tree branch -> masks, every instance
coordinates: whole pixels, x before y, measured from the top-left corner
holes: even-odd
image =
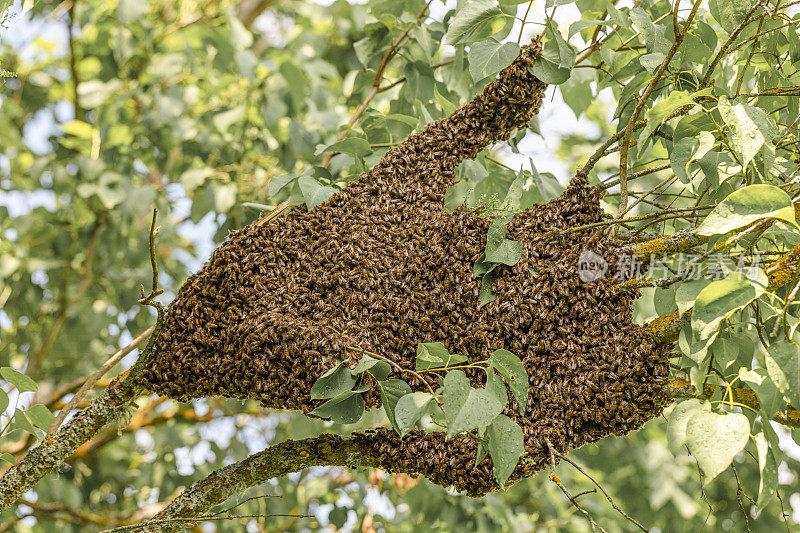
[[[714,393],[718,386],[708,383],[704,384],[702,394],[699,393],[691,383],[681,378],[671,378],[667,386],[669,395],[675,399],[680,399],[697,398],[701,399],[710,398]],[[732,387],[732,391],[734,402],[745,405],[757,411],[761,408],[760,403],[756,395],[752,390]],[[794,428],[800,428],[800,412],[789,404],[785,409],[777,413],[773,418],[774,421],[786,426]]]
[[[18,465],[11,468],[0,480],[0,511],[6,509],[49,472],[64,462],[79,446],[107,424],[116,422],[122,417],[135,398],[142,390],[136,383],[135,377],[131,372],[115,380],[100,397],[93,401],[87,408],[76,415],[54,435],[45,438],[40,445],[27,453],[25,457]]]
[[[173,522],[177,519],[191,519],[205,514],[213,507],[250,487],[263,483],[273,478],[313,466],[379,467],[390,471],[390,465],[361,443],[335,435],[325,434],[318,437],[297,441],[286,441],[250,456],[243,460],[217,470],[204,479],[196,483],[182,493],[150,521],[143,523],[140,533],[171,532],[192,525],[185,521]]]
[[[358,106],[348,122],[348,127],[353,127],[372,100],[381,90],[380,86],[389,62],[395,55],[398,49],[405,39],[410,31],[422,18],[433,0],[428,0],[421,10],[418,13],[414,22],[408,24],[401,34],[392,44],[382,59],[379,65],[370,91],[365,99]],[[328,152],[324,158],[321,166],[327,167],[331,160],[336,154],[335,152]],[[347,129],[339,133],[336,138],[336,143],[342,140],[349,134]]]
[[[676,34],[674,42],[662,63],[641,96],[625,129],[620,146],[619,180],[620,184],[620,202],[618,212],[618,217],[622,217],[628,211],[627,204],[628,195],[627,186],[627,158],[631,137],[634,127],[650,96],[666,70],[675,54],[682,43],[685,35],[689,30],[691,23],[701,4],[701,0],[696,0],[692,9],[685,22],[683,32]],[[677,1],[673,11],[677,13]]]
[[[134,400],[144,389],[138,382],[138,376],[144,363],[150,355],[163,323],[164,310],[162,305],[153,299],[162,292],[158,287],[158,275],[155,257],[155,237],[160,229],[155,226],[158,211],[154,210],[149,239],[149,250],[153,271],[152,290],[146,297],[142,286],[142,298],[138,303],[155,307],[157,311],[157,318],[153,333],[138,360],[132,369],[118,378],[95,400],[85,409],[77,414],[54,435],[46,437],[38,447],[28,452],[19,464],[9,469],[0,479],[0,511],[5,509],[54,468],[60,465],[68,458],[85,442],[107,424],[118,422],[132,405]]]

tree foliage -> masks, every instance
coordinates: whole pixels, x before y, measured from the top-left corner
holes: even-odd
[[[712,0],[707,3],[654,0],[638,2],[475,0],[427,4],[421,0],[309,3],[292,0],[59,2],[0,3],[0,293],[1,456],[6,471],[40,441],[86,377],[155,322],[153,309],[139,305],[139,286],[152,277],[147,235],[154,206],[162,213],[156,251],[165,303],[226,235],[287,203],[312,209],[377,162],[395,144],[467,102],[512,61],[530,35],[544,34],[544,51],[532,73],[553,86],[541,116],[509,140],[462,164],[446,206],[482,206],[492,221],[485,253],[474,269],[483,279],[482,303],[489,303],[495,266],[519,261],[518,244],[506,238],[505,225],[515,212],[558,195],[576,171],[609,191],[603,202],[610,218],[592,230],[615,233],[648,271],[625,286],[643,291],[634,309],[637,320],[674,333],[674,397],[683,399],[637,433],[569,453],[629,515],[654,528],[773,530],[796,527],[798,413],[786,406],[800,406],[800,311],[797,306],[800,241],[796,217],[800,99],[800,10],[797,2]],[[106,426],[1,516],[18,531],[100,530],[152,518],[180,491],[213,471],[281,441],[390,425],[401,434],[414,426],[480,433],[502,481],[520,458],[518,426],[499,413],[494,386],[503,380],[517,400],[527,397],[515,355],[500,349],[485,363],[486,389],[470,387],[458,366],[464,362],[434,343],[420,344],[416,370],[442,373],[441,390],[415,393],[400,379],[385,380],[388,363],[365,353],[319,379],[312,394],[328,401],[315,413],[334,422],[218,398],[182,403],[143,394],[118,429]],[[241,493],[213,513],[266,516],[211,522],[219,531],[239,531],[243,522],[281,531],[325,526],[403,530],[589,530],[589,521],[553,487],[553,477],[576,494],[594,485],[562,461],[557,474],[520,481],[507,490],[474,501],[399,473],[328,467],[277,478]],[[599,525],[623,531],[633,525],[595,493],[576,500]],[[365,372],[379,380],[385,409],[365,412],[358,385]],[[108,382],[102,378],[75,407],[83,408]],[[559,159],[530,157],[544,145]],[[577,125],[554,141],[551,135],[569,121]],[[128,369],[139,354],[136,349],[121,364]]]

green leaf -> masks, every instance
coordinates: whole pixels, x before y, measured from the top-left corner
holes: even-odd
[[[288,173],[271,178],[269,182],[268,193],[269,196],[272,197],[276,196],[284,187],[292,182],[298,178],[298,175],[293,173]]]
[[[324,186],[314,179],[307,176],[301,176],[298,180],[298,184],[303,195],[304,200],[309,211],[328,200],[338,190],[332,187]]]
[[[384,381],[380,381],[379,384],[381,391],[382,405],[392,426],[399,435],[400,429],[396,420],[395,411],[396,406],[400,398],[412,392],[411,388],[405,381],[398,379],[392,379]]]
[[[495,271],[491,271],[482,276],[481,282],[481,286],[479,294],[479,307],[482,307],[487,304],[492,302],[496,299],[496,295],[491,291],[491,286],[496,277]]]
[[[671,42],[664,36],[665,26],[661,24],[657,24],[652,21],[649,14],[639,6],[630,10],[629,15],[634,25],[643,37],[645,42],[648,54],[657,53],[666,56],[671,46]]]
[[[361,374],[369,369],[373,366],[380,362],[380,360],[374,358],[369,355],[364,354],[357,364],[351,371],[352,374],[355,375]]]
[[[708,279],[703,278],[696,280],[688,280],[684,281],[677,286],[675,297],[675,302],[678,308],[679,313],[682,314],[695,305],[695,301],[700,292],[712,282]]]
[[[702,383],[705,379],[705,373],[710,362],[708,350],[720,332],[715,329],[708,338],[695,340],[691,324],[687,324],[681,330],[679,334],[678,344],[681,351],[686,357],[694,361],[695,365],[690,370],[690,380],[698,391],[702,391]]]
[[[793,405],[800,405],[800,346],[784,340],[780,340],[771,344],[767,348],[768,352],[765,358],[765,366],[770,378],[787,402]]]
[[[439,83],[434,86],[434,96],[437,102],[442,109],[445,116],[448,116],[454,113],[458,108],[456,105],[443,95],[439,90]]]
[[[14,422],[16,427],[25,431],[33,435],[36,435],[36,431],[27,418],[24,413],[20,408],[15,409]]]
[[[465,373],[459,370],[454,370],[447,373],[444,380],[443,401],[447,425],[447,434],[448,438],[456,434],[487,426],[500,414],[505,406],[492,391],[485,389],[478,389],[470,387],[470,382]]]
[[[700,94],[691,95],[685,91],[672,91],[667,98],[660,100],[650,109],[646,112],[647,124],[641,135],[641,139],[646,139],[654,131],[674,112],[680,108],[689,105],[693,106],[696,105],[693,97]]]
[[[487,375],[487,381],[484,389],[490,391],[501,403],[508,404],[508,390],[504,382],[502,377],[492,370],[490,366],[489,368],[484,369]]]
[[[709,0],[709,8],[712,15],[720,24],[726,32],[731,33],[742,22],[749,11],[752,4],[751,0]]]
[[[560,84],[568,80],[573,67],[576,56],[574,48],[565,41],[559,31],[553,24],[552,20],[548,19],[546,33],[548,40],[545,44],[539,58],[537,58],[531,70],[532,74],[545,83],[550,84]]]
[[[698,462],[703,472],[707,477],[706,484],[713,479],[730,465],[735,455],[743,449],[747,443],[750,433],[750,423],[746,416],[739,413],[719,414],[707,411],[699,411],[687,422],[686,435],[686,442],[692,454]]]
[[[665,316],[674,313],[677,309],[675,298],[676,292],[676,286],[672,284],[672,286],[665,288],[656,287],[653,292],[653,302],[654,308],[658,316]]]
[[[771,144],[772,139],[777,133],[777,128],[772,120],[764,110],[743,103],[731,105],[729,100],[721,96],[718,101],[718,109],[724,121],[731,129],[729,137],[735,150],[742,160],[742,166],[746,168],[748,164],[767,141]]]
[[[29,377],[9,367],[2,367],[0,370],[0,376],[15,386],[19,392],[38,392],[38,385]]]
[[[502,414],[497,416],[487,429],[486,433],[488,440],[487,446],[494,465],[494,475],[499,485],[503,486],[513,472],[524,452],[524,437],[522,428],[510,418]]]
[[[474,465],[475,469],[483,460],[486,457],[488,450],[485,443],[486,439],[482,437],[478,442],[478,447],[476,452],[476,456]]]
[[[560,85],[560,91],[565,102],[572,110],[576,117],[582,116],[592,103],[596,102],[592,88],[596,79],[593,69],[581,68],[573,71],[568,80]],[[534,175],[537,182],[542,181],[542,174],[550,174],[548,173],[539,173],[532,165]],[[562,189],[554,196],[559,196],[564,189],[557,180],[549,180]],[[552,196],[548,197],[550,193],[545,194],[545,191],[540,188],[544,201],[551,200]]]
[[[639,62],[649,73],[654,74],[657,69],[659,68],[666,58],[665,54],[659,53],[649,53],[639,57]]]
[[[474,80],[479,80],[495,74],[512,63],[519,53],[520,49],[516,42],[511,42],[501,43],[491,37],[490,39],[473,44],[470,48],[468,56],[470,72]]]
[[[675,139],[669,155],[671,166],[676,175],[684,184],[688,184],[691,179],[687,171],[689,163],[695,160],[703,158],[713,147],[715,143],[714,135],[707,131],[703,131],[698,133],[696,137],[684,137]]]
[[[486,260],[489,262],[503,264],[510,266],[515,265],[522,257],[523,244],[517,241],[513,241],[506,238],[507,233],[506,222],[500,217],[496,217],[490,226],[487,235],[487,239],[485,253]]]
[[[547,34],[552,40],[547,42],[556,45],[551,48],[552,52],[546,56],[551,61],[556,64],[561,68],[572,70],[577,55],[575,50],[563,37],[560,32],[555,26],[552,19],[547,19],[546,23],[548,30]],[[545,55],[544,48],[543,55]]]
[[[379,363],[371,367],[368,371],[377,381],[382,381],[386,380],[391,372],[391,366],[388,362],[384,361],[380,361]]]
[[[490,365],[498,371],[505,379],[508,386],[517,401],[520,408],[520,414],[525,414],[527,403],[529,384],[529,377],[523,363],[516,355],[509,351],[504,349],[498,349],[492,353],[489,359]]]
[[[568,38],[570,38],[584,29],[588,27],[603,25],[608,25],[610,22],[603,20],[579,20],[570,24],[568,32]]]
[[[360,392],[356,391],[347,391],[334,397],[312,411],[311,413],[321,418],[325,418],[341,424],[350,424],[358,422],[362,416],[365,410],[365,404]]]
[[[674,407],[669,419],[666,432],[668,446],[673,455],[677,456],[681,453],[686,442],[686,437],[687,425],[689,421],[698,411],[703,410],[709,411],[711,407],[709,403],[696,399],[689,399],[679,403]]]
[[[500,265],[499,264],[486,261],[485,253],[483,253],[476,261],[473,267],[473,274],[477,277],[487,274],[491,272]]]
[[[0,413],[4,413],[7,408],[9,404],[9,399],[7,393],[1,387],[0,389]]]
[[[776,218],[797,226],[794,214],[794,209],[789,195],[777,186],[766,184],[757,184],[743,187],[730,194],[709,213],[697,230],[698,235],[708,236],[726,233],[745,226],[764,218]]]
[[[356,378],[352,374],[349,368],[344,363],[339,363],[317,379],[312,388],[310,394],[312,399],[326,399],[333,398],[345,392],[350,391],[356,382]]]
[[[550,85],[558,85],[564,83],[569,79],[571,71],[561,67],[548,60],[541,55],[530,69],[531,74],[543,82]]]
[[[531,166],[533,170],[532,174],[537,187],[542,197],[543,201],[548,201],[560,196],[565,190],[565,188],[557,179],[554,174],[547,172],[538,172],[533,164],[532,158],[530,160]]]
[[[691,319],[692,329],[698,340],[709,338],[717,329],[721,321],[729,317],[735,312],[747,305],[765,291],[768,282],[762,271],[758,270],[759,275],[752,280],[740,272],[734,271],[725,278],[712,282],[698,293]]]
[[[395,407],[394,412],[400,435],[405,436],[416,424],[426,412],[430,403],[433,401],[433,397],[430,393],[420,391],[407,394],[400,398]]]
[[[778,482],[779,478],[778,473],[778,465],[775,460],[773,454],[769,453],[769,443],[763,432],[761,432],[753,436],[757,451],[760,475],[760,479],[758,495],[756,504],[758,509],[761,510],[774,498],[777,492]]]
[[[351,370],[352,375],[357,375],[367,371],[380,382],[386,379],[391,371],[391,365],[386,361],[377,359],[365,354],[360,360],[356,367]]]
[[[47,432],[55,419],[54,415],[50,411],[44,404],[35,404],[26,410],[26,415],[35,426]]]
[[[446,43],[451,45],[468,43],[478,41],[490,36],[504,27],[506,15],[501,10],[499,4],[496,0],[471,0],[463,5],[456,13],[449,26],[446,36]]]
[[[465,356],[458,354],[450,354],[446,347],[441,342],[431,342],[427,343],[419,343],[417,348],[416,361],[416,371],[454,366],[467,361]]]
[[[739,375],[739,371],[742,367],[749,368],[753,359],[754,351],[754,346],[751,340],[746,337],[742,336],[742,340],[747,340],[750,344],[750,348],[746,353],[742,353],[742,349],[745,345],[738,339],[730,338],[717,338],[711,347],[714,358],[715,367],[717,367],[724,376],[735,376]]]
[[[327,146],[321,144],[316,147],[315,155],[320,155],[326,152],[336,152],[348,154],[358,158],[361,158],[372,152],[369,142],[365,139],[357,137],[349,137]]]
[[[14,456],[8,453],[4,452],[0,452],[0,459],[1,459],[13,465],[16,465],[16,461]]]

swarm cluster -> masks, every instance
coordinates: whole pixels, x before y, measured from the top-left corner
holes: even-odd
[[[465,208],[445,212],[444,197],[460,161],[475,157],[487,144],[506,139],[514,129],[525,127],[540,106],[545,86],[528,71],[541,48],[534,42],[469,104],[404,141],[370,171],[309,213],[300,207],[270,224],[249,226],[230,235],[200,272],[188,278],[168,310],[162,331],[141,378],[145,387],[178,399],[208,396],[255,398],[268,407],[309,411],[317,405],[308,395],[315,380],[357,346],[391,359],[404,368],[413,369],[417,343],[440,341],[450,350],[480,361],[497,348],[509,349],[523,360],[530,376],[529,410],[521,420],[513,399],[507,410],[524,428],[528,463],[518,467],[515,477],[531,474],[547,464],[546,436],[562,452],[611,434],[626,434],[659,413],[666,400],[663,388],[669,368],[665,351],[649,343],[645,330],[631,322],[632,292],[615,292],[612,279],[582,284],[577,275],[578,256],[586,245],[589,232],[562,234],[560,230],[601,220],[600,191],[587,186],[585,179],[575,179],[562,197],[517,214],[509,225],[508,238],[524,243],[523,259],[514,267],[504,267],[492,287],[498,299],[479,308],[480,280],[473,275],[473,264],[485,248],[488,221]],[[401,439],[388,429],[355,436],[374,453],[396,463],[399,470],[422,473],[438,483],[480,494],[496,488],[489,458],[473,471],[476,446],[469,436],[446,441],[439,433],[413,433]],[[609,259],[612,273],[617,242],[602,238],[591,250]],[[381,403],[376,387],[364,395],[370,407]],[[406,374],[397,375],[419,389],[422,385]]]

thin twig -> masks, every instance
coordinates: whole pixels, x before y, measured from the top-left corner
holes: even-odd
[[[169,524],[179,522],[185,522],[194,523],[206,521],[216,521],[246,518],[286,517],[297,518],[314,518],[314,515],[288,514],[256,514],[254,515],[235,515],[225,516],[207,515],[189,518],[152,519],[146,522],[116,527],[102,531],[101,533],[110,533],[122,531],[128,531],[140,528],[145,525],[150,526],[155,526]]]
[[[683,41],[702,2],[701,0],[695,0],[693,7],[685,22],[683,31],[675,35],[675,41],[650,82],[643,92],[626,126],[620,146],[619,167],[620,194],[619,213],[624,213],[627,208],[628,195],[627,186],[627,170],[629,145],[634,126],[656,86],[661,79]],[[674,11],[678,9],[679,0],[676,0]]]
[[[137,346],[151,335],[155,329],[155,325],[153,325],[137,337],[129,344],[115,353],[96,371],[86,379],[80,388],[60,411],[51,425],[48,431],[48,435],[54,434],[61,425],[66,417],[83,399],[89,391],[96,383],[102,377],[115,365],[124,357],[136,348]]]
[[[606,154],[606,150],[609,148],[624,135],[624,131],[621,131],[608,138],[603,144],[598,147],[592,156],[590,156],[586,163],[578,170],[577,174],[587,175],[599,160]],[[633,125],[633,131],[643,128],[646,124],[646,121],[642,120]]]
[[[702,206],[698,208],[682,208],[666,209],[661,211],[648,213],[626,218],[614,220],[610,220],[587,224],[566,229],[561,232],[563,234],[569,234],[599,227],[603,227],[615,224],[633,222],[639,222],[669,214],[691,213],[698,209],[712,209],[716,206]]]
[[[629,183],[635,179],[647,175],[661,171],[667,169],[671,167],[671,163],[664,163],[666,164],[659,165],[629,174],[627,179]],[[603,184],[603,189],[608,189],[620,183],[619,179]],[[615,176],[619,176],[618,172]]]
[[[550,448],[551,454],[553,454],[560,459],[566,461],[580,472],[586,477],[593,482],[611,504],[614,509],[625,517],[629,521],[646,533],[650,531],[623,511],[601,485],[589,474],[581,467],[569,458],[554,449],[548,441],[548,445]]]
[[[775,337],[780,326],[782,323],[787,341],[791,341],[788,331],[787,314],[788,307],[795,298],[800,288],[800,280],[799,280],[786,298],[782,311],[782,316],[776,321],[774,329],[771,336]]]
[[[528,5],[521,23],[520,31],[517,42],[520,45],[523,34],[525,24],[533,3],[534,3],[534,0],[529,0]]]
[[[776,487],[776,495],[779,501],[781,509],[781,517],[783,520],[787,530],[787,533],[791,533],[791,531],[787,519],[787,513],[785,512],[783,500],[780,494],[779,487]]]
[[[428,0],[421,10],[418,13],[414,21],[408,24],[404,30],[400,35],[392,44],[379,65],[370,91],[365,99],[358,106],[348,122],[348,128],[339,133],[336,138],[336,142],[343,140],[347,135],[350,127],[354,126],[369,104],[376,95],[381,91],[380,86],[388,63],[392,59],[412,28],[420,21],[428,9],[433,0]],[[326,168],[336,153],[328,152],[324,158],[321,166]]]
[[[262,226],[267,223],[271,220],[290,207],[290,201],[286,200],[277,206],[271,211],[263,217],[254,223],[255,226]]]
[[[279,498],[282,496],[270,494],[265,494],[267,495],[262,495],[250,497],[245,499],[238,503],[228,508],[213,514],[212,516],[219,516],[228,513],[233,510],[251,501],[260,499],[271,498]]]
[[[157,215],[157,209],[154,208],[150,231],[149,244],[149,250],[152,272],[152,279],[151,290],[149,294],[145,296],[144,288],[141,284],[141,297],[138,302],[143,305],[149,305],[157,308],[162,307],[160,303],[154,302],[154,298],[163,293],[163,290],[158,288],[158,270],[155,249],[155,238],[161,229],[160,226],[156,227]]]
[[[759,1],[754,4],[741,23],[735,28],[712,61],[708,68],[698,89],[704,88],[708,85],[712,75],[717,65],[725,55],[729,53],[730,46],[743,30],[748,25],[756,19],[751,18],[757,9],[762,6],[762,1]]]
[[[598,524],[586,510],[578,504],[574,496],[572,496],[555,473],[556,463],[555,459],[556,454],[561,455],[555,449],[550,440],[546,437],[545,441],[549,450],[551,466],[551,473],[549,479],[555,483],[569,500],[587,519],[593,531],[599,528],[603,533],[607,533],[604,528]]]
[[[700,531],[702,533],[703,530],[711,515],[714,511],[714,509],[706,494],[704,485],[703,480],[704,475],[698,461],[691,452],[687,445],[684,445],[689,453],[695,461],[698,471],[698,476],[700,489],[700,493],[701,497],[706,503],[708,507],[708,513],[704,522],[703,526]]]
[[[736,480],[737,486],[737,502],[741,513],[744,518],[746,532],[749,533],[751,532],[749,524],[749,519],[746,511],[743,504],[741,496],[744,492],[737,472],[735,466],[732,465],[733,472]]]

